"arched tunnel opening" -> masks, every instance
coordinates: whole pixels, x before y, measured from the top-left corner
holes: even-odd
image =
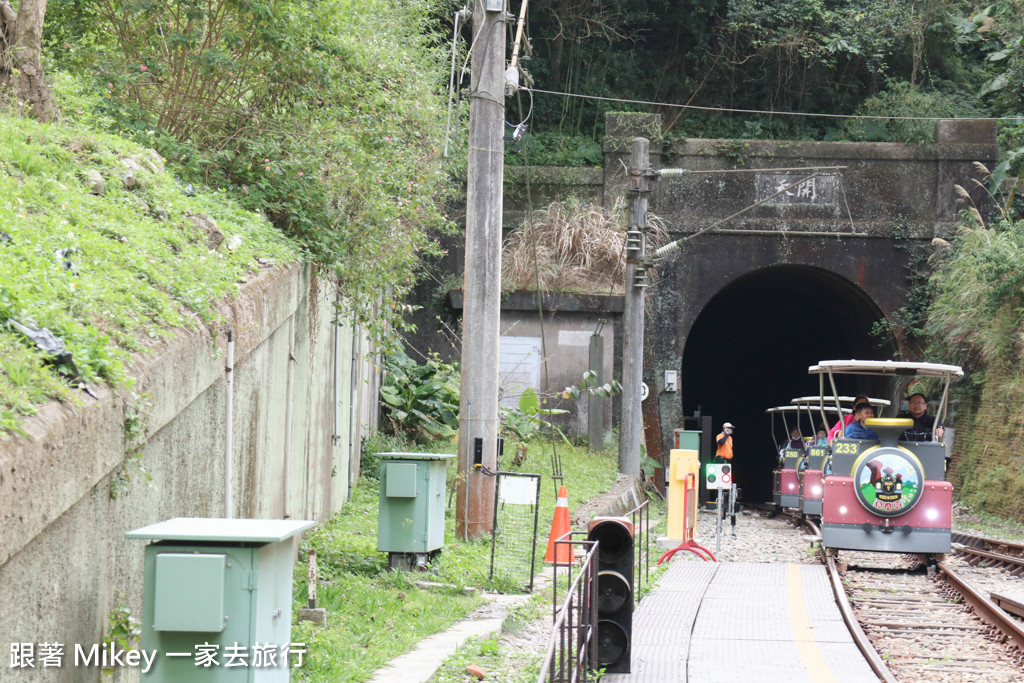
[[[808,367],[824,359],[891,359],[895,343],[872,333],[873,326],[885,317],[877,306],[856,284],[822,269],[798,266],[783,266],[760,270],[742,277],[715,295],[698,315],[687,337],[682,359],[681,382],[684,415],[711,415],[716,435],[725,421],[734,423],[734,474],[744,502],[761,503],[771,500],[772,471],[778,455],[772,435],[772,420],[765,412],[770,407],[789,404],[794,397],[819,394],[818,378],[808,375]],[[868,383],[853,384],[856,378],[846,376],[838,387],[841,393],[868,393]],[[775,437],[780,442],[786,436],[781,420],[775,419]],[[808,436],[812,426],[804,422],[803,433]]]

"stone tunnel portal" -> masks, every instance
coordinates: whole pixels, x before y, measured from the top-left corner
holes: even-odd
[[[713,416],[716,435],[725,420],[734,423],[736,481],[746,502],[761,503],[771,500],[772,471],[777,458],[767,408],[787,404],[795,397],[818,394],[818,379],[807,374],[808,367],[823,359],[891,359],[895,343],[872,333],[873,326],[884,318],[880,309],[859,286],[824,269],[801,266],[781,266],[754,271],[726,286],[708,302],[696,319],[686,339],[682,361],[681,384],[684,415],[693,415],[696,411]],[[866,386],[838,386],[842,393],[867,391]],[[776,437],[781,441],[785,436],[781,421],[776,419]],[[805,436],[811,426],[803,424]]]

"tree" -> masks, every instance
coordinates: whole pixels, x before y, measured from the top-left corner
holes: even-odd
[[[56,114],[56,107],[44,77],[44,70],[41,63],[42,45],[42,29],[48,0],[20,0],[16,11],[9,0],[0,0],[0,88],[9,84],[13,78],[16,85],[18,99],[30,106],[35,117],[44,122],[52,121]]]

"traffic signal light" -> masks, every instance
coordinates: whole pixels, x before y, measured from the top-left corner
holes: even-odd
[[[732,469],[731,463],[707,463],[705,467],[705,480],[707,489],[730,489],[733,482]]]
[[[589,524],[588,541],[598,541],[598,618],[597,641],[599,665],[610,673],[630,673],[632,616],[634,605],[634,566],[635,552],[632,523],[626,518],[614,517],[597,517]]]

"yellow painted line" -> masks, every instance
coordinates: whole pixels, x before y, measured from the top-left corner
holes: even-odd
[[[795,644],[806,671],[814,683],[838,683],[822,654],[812,632],[802,588],[801,566],[796,564],[787,564],[787,601],[791,623],[795,638]]]

